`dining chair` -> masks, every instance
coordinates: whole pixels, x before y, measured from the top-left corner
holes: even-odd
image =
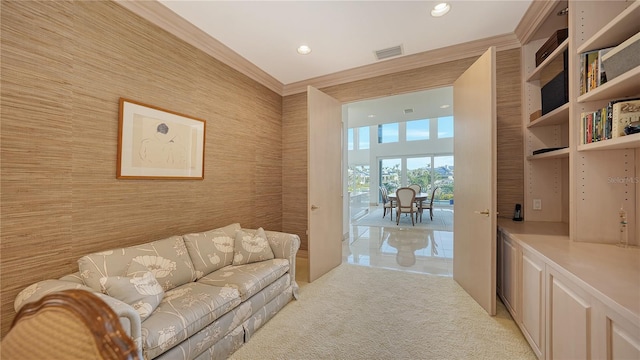
[[[417,220],[417,217],[414,220],[414,214],[416,217],[418,213],[418,208],[415,202],[415,198],[416,192],[411,188],[407,187],[403,187],[396,190],[397,208],[396,212],[397,224],[398,225],[402,213],[409,213],[411,217],[412,221],[412,225],[415,226],[415,220]]]
[[[407,187],[414,189],[416,195],[419,195],[417,194],[421,193],[421,185],[417,184],[412,184]]]
[[[385,187],[381,186],[379,188],[381,195],[381,196],[383,203],[383,219],[386,215],[386,214],[388,208],[390,212],[391,220],[393,220],[393,216],[392,212],[394,207],[393,205],[393,201],[389,198],[387,189]]]
[[[420,221],[422,221],[422,213],[425,209],[429,209],[431,222],[432,220],[433,222],[433,206],[436,190],[440,187],[434,187],[433,192],[432,190],[431,196],[429,200],[429,204],[426,206],[422,203],[419,210],[420,214]]]
[[[421,185],[417,184],[411,184],[407,186],[415,191],[416,196],[421,193]],[[419,209],[421,206],[421,200],[416,200],[416,205]]]
[[[132,339],[125,332],[118,317],[112,309],[96,295],[84,290],[73,289],[53,293],[46,295],[36,302],[29,303],[20,308],[7,335],[2,340],[2,360],[47,359],[119,360],[140,360],[136,347]]]

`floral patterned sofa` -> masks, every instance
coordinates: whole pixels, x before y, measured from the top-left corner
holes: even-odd
[[[226,358],[249,340],[252,334],[296,296],[298,287],[295,281],[295,258],[301,241],[297,235],[271,231],[242,229],[238,223],[201,233],[186,234],[139,245],[90,254],[78,259],[79,271],[56,280],[45,280],[32,285],[20,292],[13,304],[17,312],[24,303],[36,301],[48,293],[73,288],[94,292],[115,310],[128,333],[137,345],[142,359],[209,359]]]

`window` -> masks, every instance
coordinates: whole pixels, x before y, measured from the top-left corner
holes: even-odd
[[[431,183],[431,156],[425,157],[407,158],[406,162],[407,174],[407,185],[412,184],[417,184],[421,186],[422,192],[427,192]]]
[[[364,215],[368,212],[369,202],[370,174],[370,166],[368,165],[352,165],[348,167],[348,189],[350,197],[350,212],[352,221]]]
[[[434,159],[434,171],[433,182],[434,186],[438,186],[439,190],[435,200],[449,200],[453,199],[454,193],[454,156],[436,156]]]
[[[401,165],[402,161],[398,158],[394,159],[381,159],[379,163],[379,178],[381,186],[384,186],[390,193],[395,192],[396,189],[400,187],[401,181],[402,172]]]
[[[349,128],[348,131],[348,150],[354,150],[354,133],[353,128]]]
[[[453,122],[454,120],[452,116],[448,116],[450,117],[446,117],[438,118],[438,138],[452,138],[454,135],[454,126]]]
[[[399,141],[399,123],[391,123],[389,124],[382,124],[378,125],[378,143],[382,144],[383,143],[393,143]]]
[[[429,140],[429,122],[428,118],[423,120],[407,121],[406,124],[406,141],[425,140]]]
[[[370,147],[370,133],[369,128],[367,125],[366,127],[362,127],[358,128],[358,148],[361,149],[369,149]]]

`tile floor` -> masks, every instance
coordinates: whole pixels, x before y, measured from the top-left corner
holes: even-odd
[[[444,229],[440,226],[437,230],[427,228],[430,221],[427,217],[423,222],[427,227],[418,228],[412,227],[410,222],[397,226],[394,221],[385,226],[367,226],[351,224],[349,238],[343,241],[343,262],[366,266],[385,268],[406,271],[432,274],[442,276],[453,276],[453,225],[452,220],[447,221],[447,225]],[[308,272],[306,259],[297,259],[297,280],[306,282]],[[452,213],[452,209],[434,210],[434,220],[439,215],[438,211],[448,211]],[[447,214],[449,219],[453,219],[451,214]]]

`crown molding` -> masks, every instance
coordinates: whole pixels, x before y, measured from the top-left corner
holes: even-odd
[[[276,93],[281,95],[283,91],[283,84],[238,54],[228,47],[176,14],[172,11],[157,1],[113,0],[117,3],[128,10],[147,20],[166,31],[201,50],[225,64],[263,85]]]
[[[442,63],[482,55],[490,46],[495,46],[497,51],[519,48],[521,44],[513,33],[481,39],[474,41],[401,57],[338,72],[290,84],[284,86],[283,96],[291,95],[306,91],[306,87],[309,85],[319,89],[365,79],[399,72]]]
[[[498,52],[521,47],[521,43],[515,33],[501,35],[396,58],[301,81],[285,85],[250,62],[217,40],[173,12],[157,1],[112,0],[124,8],[149,21],[164,30],[199,49],[278,94],[284,96],[305,92],[309,84],[319,89],[365,79],[462,59],[482,55],[490,46],[495,46]],[[542,6],[548,1],[535,1],[526,13],[534,15],[538,10],[532,11],[533,4],[543,3],[535,6]]]
[[[532,40],[533,37],[538,30],[558,4],[558,2],[545,0],[534,0],[532,2],[514,31],[521,44],[525,44]]]

